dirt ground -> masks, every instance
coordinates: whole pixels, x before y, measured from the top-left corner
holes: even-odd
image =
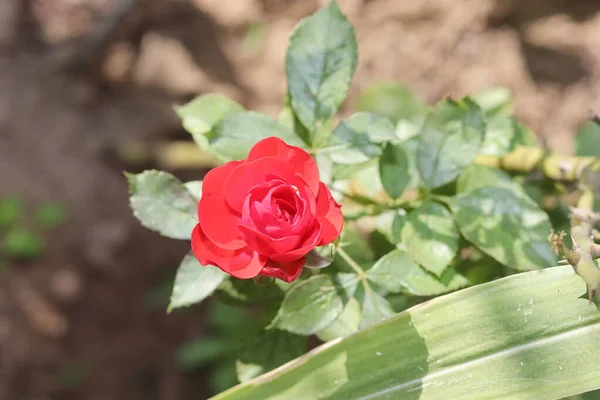
[[[0,400],[75,399],[98,400],[175,400],[207,397],[206,371],[183,373],[175,365],[173,353],[184,340],[202,335],[204,307],[166,316],[163,305],[149,305],[148,296],[173,273],[189,244],[165,239],[140,227],[128,209],[127,188],[121,170],[139,171],[152,165],[127,165],[113,151],[123,141],[186,138],[171,107],[202,93],[220,91],[241,102],[244,106],[276,116],[285,90],[283,59],[289,33],[299,19],[315,10],[326,1],[303,0],[0,0],[0,196],[17,191],[33,204],[50,199],[63,201],[69,209],[69,222],[48,236],[44,256],[34,261],[15,263],[0,278]],[[359,45],[360,63],[344,113],[351,111],[359,93],[376,80],[392,80],[405,83],[430,103],[450,94],[458,96],[499,85],[508,87],[515,96],[515,113],[552,147],[570,153],[573,131],[586,118],[589,108],[600,109],[600,3],[596,0],[339,0],[341,7],[355,25]],[[183,179],[200,179],[204,171],[173,171]]]

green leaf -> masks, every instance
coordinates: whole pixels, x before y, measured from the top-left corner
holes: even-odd
[[[473,100],[477,103],[482,110],[488,117],[497,115],[498,114],[508,114],[512,112],[513,106],[513,101],[511,93],[507,88],[501,87],[495,87],[483,91],[474,96]]]
[[[229,114],[215,125],[214,127],[206,136],[212,149],[226,159],[231,160],[240,160],[246,158],[251,148],[259,141],[265,138],[275,136],[280,138],[290,145],[306,148],[305,143],[292,131],[284,125],[260,113],[248,111]]]
[[[184,257],[177,272],[168,310],[192,305],[200,302],[213,293],[213,292],[227,276],[227,274],[215,266],[202,266],[197,260],[191,252]]]
[[[243,107],[234,101],[220,94],[207,94],[198,97],[182,106],[175,106],[175,111],[181,119],[183,127],[190,133],[196,142],[204,148],[206,141],[205,135],[212,130],[215,124],[226,116],[231,113],[244,111]]]
[[[519,185],[512,181],[511,177],[503,171],[485,166],[475,164],[471,164],[460,174],[457,180],[456,191],[459,193],[471,191],[482,187],[493,186],[501,186],[515,189],[519,187]]]
[[[547,267],[553,265],[556,261],[548,239],[552,227],[547,214],[540,209],[535,202],[519,191],[512,190],[506,187],[484,187],[457,196],[451,204],[457,226],[464,237],[484,252],[506,266],[521,271]]]
[[[376,114],[365,112],[359,112],[344,120],[334,129],[327,145],[328,155],[335,163],[342,164],[359,164],[364,163],[381,155],[383,143],[388,141],[395,140],[394,129],[392,124],[388,119]]]
[[[489,399],[536,399],[553,400],[600,388],[600,370],[593,367],[600,356],[600,312],[586,300],[577,298],[585,293],[585,286],[569,265],[512,276],[441,297],[405,311],[375,327],[361,331],[335,344],[326,344],[312,351],[299,362],[294,362],[268,376],[261,377],[216,396],[213,400],[242,400],[326,399],[330,400],[371,399],[431,400],[450,399],[480,400]]]
[[[161,171],[151,170],[136,174],[125,173],[129,183],[130,199],[130,204],[135,216],[145,227],[158,232],[164,236],[176,239],[185,239],[189,240],[191,233],[197,222],[196,218],[197,210],[197,201],[181,182],[172,175]]]
[[[585,156],[600,157],[600,126],[593,122],[587,122],[581,126],[577,132],[575,140],[576,142],[576,155],[581,156]]]
[[[409,167],[408,157],[401,145],[397,144],[388,143],[385,147],[379,160],[379,168],[381,181],[385,190],[392,199],[396,199],[400,197],[410,182]]]
[[[360,265],[373,262],[375,257],[373,251],[367,242],[362,236],[360,232],[351,224],[345,224],[342,234],[340,245],[349,256],[352,259]],[[339,270],[346,271],[353,271],[353,269],[347,264],[345,260],[340,257],[335,257],[333,263]]]
[[[227,343],[225,340],[211,337],[201,337],[203,338],[193,339],[180,346],[176,353],[176,360],[178,368],[188,371],[201,367],[211,362],[220,358],[227,350]]]
[[[407,293],[418,296],[431,296],[449,292],[467,286],[469,282],[465,277],[459,274],[452,268],[447,268],[440,278],[426,271],[414,262],[410,256],[403,250],[396,249],[386,255],[376,262],[374,266],[367,272],[367,278],[388,291],[394,293]]]
[[[299,119],[312,134],[319,125],[333,117],[339,107],[346,97],[357,63],[357,46],[353,28],[341,11],[335,1],[331,1],[328,6],[321,9],[311,16],[301,21],[292,33],[286,55],[285,66],[288,83],[288,91],[291,98],[291,105]]]
[[[447,100],[439,104],[429,113],[419,136],[419,142],[417,152],[417,167],[423,183],[430,188],[435,188],[453,181],[467,165],[469,165],[478,153],[484,138],[485,128],[483,117],[481,110],[471,99],[467,98],[460,102]]]
[[[452,215],[443,205],[430,201],[425,201],[420,207],[408,214],[407,219],[402,229],[402,242],[410,256],[419,264],[429,271],[440,276],[456,255],[459,247],[459,233],[452,219]]]
[[[60,225],[65,221],[67,212],[65,206],[59,202],[50,201],[44,203],[36,210],[36,214],[35,218],[38,225],[43,229],[51,229],[56,227]]]
[[[253,342],[247,345],[236,361],[236,370],[239,382],[245,382],[255,377],[270,371],[304,354],[306,350],[306,337],[301,336],[278,330],[269,330],[263,332],[255,338]]]
[[[6,229],[10,228],[16,224],[23,215],[23,200],[21,196],[14,194],[3,197],[0,201],[0,229]]]
[[[360,326],[360,329],[367,328],[391,317],[396,314],[389,302],[379,294],[372,289],[368,284],[364,285],[365,291],[362,303],[362,318]]]
[[[357,111],[367,111],[379,114],[389,119],[394,123],[396,123],[401,120],[416,121],[422,121],[427,108],[425,103],[420,100],[408,87],[391,82],[380,82],[369,87],[362,93],[358,101]]]
[[[514,150],[520,146],[531,145],[535,145],[537,141],[533,133],[519,122],[513,118],[502,115],[499,115],[489,120],[486,126],[485,138],[482,146],[480,152],[482,154],[497,156],[502,156]]]
[[[190,181],[185,183],[184,185],[187,190],[191,193],[194,198],[198,201],[201,199],[203,182],[202,180],[198,180],[196,181]]]
[[[359,328],[362,317],[361,304],[353,297],[347,303],[343,311],[333,323],[315,334],[316,336],[323,341],[330,341],[339,338],[348,336],[358,330]]]
[[[336,320],[343,310],[345,305],[353,295],[359,278],[354,274],[341,273],[336,275],[316,275],[296,285],[287,293],[275,319],[272,324],[284,330],[301,335],[311,335],[323,329]]]
[[[225,279],[217,288],[213,295],[220,301],[229,304],[246,306],[260,304],[275,304],[280,302],[283,298],[284,293],[277,284],[266,288],[259,285],[254,280],[232,279]]]
[[[44,245],[42,237],[40,235],[25,228],[17,226],[7,232],[4,237],[2,246],[5,252],[11,257],[22,259],[32,259],[40,256]]]

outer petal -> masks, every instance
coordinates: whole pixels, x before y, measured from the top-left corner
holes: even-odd
[[[255,144],[249,153],[247,160],[252,161],[267,157],[275,157],[280,159],[291,165],[294,173],[302,176],[309,186],[315,197],[319,190],[319,171],[315,160],[305,151],[298,147],[289,145],[279,138],[275,137],[270,137],[262,140]]]
[[[222,194],[208,194],[207,196],[204,192],[198,206],[198,213],[199,223],[206,236],[215,244],[224,249],[238,249],[246,246],[238,227],[238,225],[241,219],[240,215],[235,213],[226,203],[225,199]]]
[[[231,161],[223,165],[215,168],[214,168],[208,172],[205,176],[203,180],[202,191],[203,195],[216,194],[222,194],[224,189],[225,183],[230,174],[241,164],[244,162],[242,161]]]
[[[259,275],[273,277],[284,281],[289,283],[297,279],[300,274],[305,263],[305,258],[301,258],[287,263],[278,263],[271,261],[267,262],[264,268],[260,271]]]
[[[248,248],[244,248],[235,250],[228,250],[220,248],[208,240],[201,228],[198,223],[192,232],[191,241],[192,252],[202,265],[214,265],[233,276],[242,279],[247,279],[256,276],[262,269],[267,261],[266,257],[262,257]]]
[[[329,189],[325,184],[321,183],[318,195],[316,199],[316,211],[317,219],[322,223],[322,229],[321,240],[318,246],[321,246],[332,242],[340,236],[343,226],[343,216],[341,210],[341,206],[333,198]]]
[[[236,211],[241,212],[244,201],[249,191],[256,186],[270,181],[270,177],[275,171],[285,182],[295,177],[290,164],[280,159],[272,157],[266,157],[250,162],[243,163],[234,170],[226,181],[224,191],[226,200],[230,207]]]

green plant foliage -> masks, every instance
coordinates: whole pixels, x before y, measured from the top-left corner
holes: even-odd
[[[222,282],[228,276],[216,266],[202,266],[197,260],[192,253],[188,253],[183,259],[178,269],[168,309],[170,311],[176,308],[187,306],[200,302],[213,293],[213,292]]]
[[[359,164],[364,163],[381,155],[385,142],[395,139],[393,126],[389,120],[379,115],[366,112],[361,112],[353,115],[339,124],[333,131],[329,140],[328,147],[332,150],[327,154],[333,161],[339,164]]]
[[[538,399],[553,400],[600,388],[600,373],[597,368],[584,368],[600,357],[600,315],[594,306],[579,298],[585,291],[585,285],[573,272],[570,266],[531,272],[484,284],[442,297],[404,312],[371,329],[365,329],[333,345],[325,345],[313,351],[300,362],[290,364],[267,377],[253,380],[217,396],[213,400],[269,400],[326,398],[331,400],[366,399],[470,399]]]
[[[407,187],[410,181],[408,157],[401,145],[388,143],[385,147],[379,160],[379,164],[380,176],[383,187],[391,198],[395,199],[401,196],[404,191]]]
[[[487,117],[492,117],[498,115],[505,115],[511,113],[513,108],[513,101],[511,93],[509,90],[503,87],[494,87],[478,93],[472,98],[480,107]]]
[[[191,134],[195,142],[199,144],[204,150],[208,149],[206,134],[211,131],[216,123],[231,113],[244,111],[243,107],[234,101],[220,94],[207,94],[198,97],[190,102],[182,106],[176,106],[175,111],[181,119],[183,127]]]
[[[254,339],[253,342],[248,344],[240,355],[236,362],[236,369],[238,378],[240,382],[245,382],[255,377],[272,370],[304,354],[306,350],[306,337],[279,330],[274,329],[263,332]]]
[[[170,174],[160,171],[150,170],[137,175],[126,173],[129,184],[131,206],[136,217],[145,227],[158,232],[167,237],[178,239],[189,239],[192,231],[197,222],[196,217],[197,201],[193,196],[179,180]]]
[[[367,328],[393,316],[395,312],[389,302],[385,298],[375,291],[373,289],[370,285],[366,284],[364,286],[364,291],[362,301],[362,317],[360,325],[360,329]]]
[[[358,111],[368,111],[379,114],[389,119],[396,124],[400,121],[408,121],[416,124],[420,124],[427,110],[426,104],[419,99],[408,87],[391,82],[380,82],[369,87],[360,96],[357,107]]]
[[[310,335],[320,331],[336,320],[343,311],[344,307],[353,295],[358,282],[358,277],[353,274],[324,275],[326,274],[311,277],[295,286],[287,293],[275,319],[272,325],[284,330],[301,335]]]
[[[600,157],[600,126],[594,122],[585,122],[579,129],[576,134],[575,141],[575,151],[578,156],[585,156]]]
[[[402,228],[402,242],[410,256],[427,270],[438,276],[440,276],[456,255],[459,245],[459,233],[452,219],[452,214],[443,206],[430,200],[423,203],[420,207],[408,214],[407,219]]]
[[[324,7],[311,16],[300,22],[291,36],[286,55],[285,64],[291,106],[301,122],[311,133],[315,132],[317,127],[331,118],[346,97],[357,63],[357,46],[353,28],[341,11],[335,1],[331,1],[328,6]]]
[[[460,193],[472,191],[482,187],[495,186],[501,186],[510,188],[514,190],[520,190],[520,186],[512,181],[511,177],[503,171],[481,165],[471,164],[462,171],[457,180],[456,187],[457,193]]]
[[[12,258],[25,259],[33,259],[38,257],[42,252],[44,243],[42,237],[38,234],[24,227],[17,226],[7,232],[3,239],[2,247],[7,254]]]
[[[5,230],[10,228],[16,224],[23,215],[23,201],[21,197],[15,194],[13,195],[6,196],[0,199],[0,229]]]
[[[217,298],[224,303],[247,306],[265,304],[270,304],[274,303],[279,304],[283,298],[284,292],[280,287],[274,284],[267,287],[259,285],[253,280],[224,279],[214,293]]]
[[[547,214],[542,211],[534,202],[522,193],[500,186],[498,187],[483,187],[461,194],[454,199],[451,204],[457,226],[464,237],[484,252],[508,267],[522,271],[552,266],[557,262],[547,238],[552,228]]]
[[[428,115],[419,136],[419,140],[417,152],[417,165],[420,176],[425,186],[429,188],[437,188],[454,180],[466,166],[471,163],[479,151],[484,138],[485,126],[481,110],[471,99],[467,98],[459,102],[448,100],[444,101],[437,105]]]
[[[519,122],[513,118],[503,115],[498,115],[487,121],[485,137],[480,153],[489,155],[500,156],[504,155],[514,150],[520,146],[535,145],[537,141],[533,133]]]
[[[414,262],[412,258],[403,250],[396,249],[381,258],[377,262],[371,269],[367,271],[366,277],[371,281],[377,284],[392,293],[405,293],[420,296],[430,296],[437,295],[453,291],[466,286],[469,284],[468,280],[451,268],[446,268],[446,271],[439,278],[425,270]]]
[[[56,227],[60,225],[65,221],[67,213],[65,207],[62,203],[58,202],[50,201],[51,202],[46,202],[40,205],[36,211],[35,218],[37,224],[40,228],[45,229],[51,229]]]
[[[361,304],[353,297],[348,302],[344,308],[343,312],[339,315],[337,319],[325,328],[315,334],[316,336],[323,341],[328,341],[347,336],[355,332],[359,329],[362,318]]]
[[[224,158],[228,160],[237,160],[246,158],[251,147],[259,141],[265,138],[273,136],[279,137],[287,142],[288,144],[300,147],[305,147],[304,143],[297,135],[284,125],[262,114],[256,112],[249,111],[228,114],[214,126],[212,130],[206,135],[212,150],[219,154]]]
[[[189,181],[191,182],[186,182],[184,185],[185,187],[196,200],[199,201],[201,197],[202,193],[202,181]]]

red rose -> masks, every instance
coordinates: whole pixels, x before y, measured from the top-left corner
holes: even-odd
[[[251,150],[246,160],[229,162],[208,172],[203,182],[202,196],[198,206],[199,222],[193,231],[191,241],[192,251],[202,265],[213,264],[234,277],[245,279],[252,278],[258,275],[274,277],[290,282],[298,277],[305,263],[305,255],[314,248],[333,242],[340,234],[343,224],[343,217],[338,203],[333,199],[327,186],[320,181],[318,168],[312,157],[302,149],[288,144],[275,136],[260,141]]]

